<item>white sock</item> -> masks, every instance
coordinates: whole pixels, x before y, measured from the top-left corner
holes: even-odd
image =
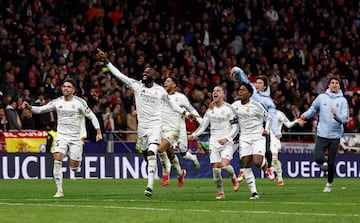
[[[175,169],[179,177],[180,176],[182,175],[182,170],[180,165],[179,160],[176,154],[175,157],[175,158],[171,160],[170,161],[173,166]]]
[[[251,168],[244,168],[244,176],[246,181],[248,185],[248,187],[251,193],[253,193],[257,192],[255,180],[255,178]]]
[[[276,171],[277,179],[279,181],[283,181],[282,174],[282,167],[281,163],[277,158],[273,158],[273,159],[272,163]]]
[[[235,177],[236,179],[235,171],[234,173],[234,168],[230,165],[220,168],[222,169],[227,173],[230,178],[234,178]]]
[[[221,168],[213,168],[213,179],[215,183],[216,187],[218,191],[218,193],[224,193],[223,188],[222,178],[221,173]]]
[[[169,174],[171,170],[171,164],[166,152],[161,152],[163,153],[159,153],[159,156],[162,168],[162,173],[165,174]]]
[[[186,153],[182,158],[188,160],[193,161],[194,162],[196,158],[196,156],[192,154],[188,151]]]
[[[60,161],[54,160],[53,173],[53,175],[57,189],[57,191],[63,192],[62,183],[63,179],[62,166],[62,162]]]
[[[156,173],[157,167],[157,160],[155,155],[150,155],[152,156],[148,156],[148,183],[147,187],[151,187],[149,188],[153,189],[154,181]]]

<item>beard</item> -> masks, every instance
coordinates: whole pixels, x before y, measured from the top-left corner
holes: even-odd
[[[143,82],[141,83],[147,84],[152,82],[154,80],[150,77],[143,77],[141,81]]]

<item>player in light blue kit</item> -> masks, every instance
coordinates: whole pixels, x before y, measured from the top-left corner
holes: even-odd
[[[308,110],[300,116],[303,120],[311,118],[319,112],[319,119],[317,127],[317,135],[315,145],[315,162],[320,165],[322,170],[328,171],[328,180],[323,192],[331,192],[335,171],[335,161],[338,150],[340,139],[343,135],[344,131],[344,124],[348,123],[349,115],[349,105],[340,88],[340,79],[336,77],[330,77],[328,84],[328,88],[325,93],[318,95]],[[325,160],[325,150],[329,149],[328,160]]]

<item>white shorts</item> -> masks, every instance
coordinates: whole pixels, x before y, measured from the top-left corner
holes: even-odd
[[[155,144],[159,145],[161,137],[160,132],[161,131],[160,128],[153,128],[151,129],[138,129],[138,136],[140,140],[141,150],[143,151],[147,150],[149,145],[151,144]]]
[[[255,136],[251,136],[241,137],[240,135],[239,144],[240,149],[239,150],[239,154],[240,158],[245,157],[243,156],[248,156],[256,154],[256,155],[260,155],[264,156],[266,148],[266,138],[263,136],[259,136],[253,137]]]
[[[231,161],[233,158],[233,154],[234,152],[233,147],[233,143],[232,143],[229,142],[224,145],[218,146],[220,145],[212,146],[214,145],[210,145],[210,163],[216,163],[221,162],[221,158],[225,158]]]
[[[76,139],[63,136],[59,135],[57,135],[55,142],[54,150],[51,152],[54,153],[58,152],[69,156],[71,160],[77,161],[81,161],[82,159],[83,149],[83,145],[81,139]]]
[[[272,153],[278,153],[278,152],[281,148],[281,143],[279,139],[275,137],[271,137],[270,142],[270,149]]]
[[[166,139],[170,144],[171,145],[175,144],[178,141],[179,137],[179,131],[174,131],[163,129],[161,132],[161,138]]]

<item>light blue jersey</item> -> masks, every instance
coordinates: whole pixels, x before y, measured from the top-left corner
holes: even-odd
[[[319,111],[319,119],[317,129],[317,135],[324,138],[337,139],[342,138],[344,131],[344,126],[348,121],[349,116],[348,109],[348,104],[346,98],[345,99],[341,90],[337,93],[331,93],[329,88],[325,93],[320,94],[313,102],[309,109],[303,114],[308,119],[314,116]],[[332,108],[336,110],[336,117],[331,112]]]
[[[271,129],[275,136],[281,135],[281,132],[279,128],[278,121],[276,115],[276,108],[271,97],[270,96],[270,87],[267,87],[266,91],[264,92],[257,92],[257,91],[254,84],[252,83],[251,83],[254,90],[254,92],[251,97],[252,99],[253,100],[261,104],[269,114],[272,120],[271,125]],[[244,71],[238,67],[234,67],[234,68],[236,72],[236,76],[237,80],[241,83],[250,83]]]

